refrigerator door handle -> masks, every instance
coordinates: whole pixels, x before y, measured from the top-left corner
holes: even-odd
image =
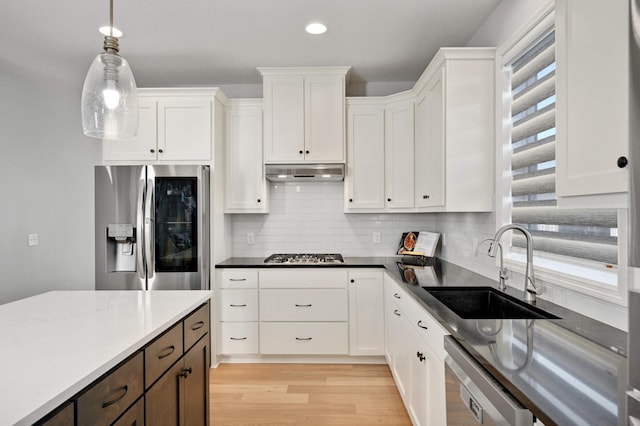
[[[155,181],[155,177],[150,166],[148,167],[147,176],[147,180],[145,196],[144,219],[144,226],[145,234],[144,238],[145,252],[145,260],[147,280],[147,290],[151,290],[153,280],[155,271],[155,248],[154,239],[155,223],[154,213]]]
[[[145,255],[144,250],[145,239],[144,230],[144,201],[145,181],[142,177],[138,182],[138,186],[136,206],[136,229],[137,227],[136,236],[136,260],[138,275],[139,278],[143,284],[145,280],[145,268],[146,266],[144,260]],[[145,288],[144,284],[141,288]]]

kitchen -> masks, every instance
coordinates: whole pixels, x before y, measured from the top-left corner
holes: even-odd
[[[7,43],[2,76],[3,99],[12,99],[11,105],[3,101],[2,125],[6,155],[2,156],[3,188],[15,207],[3,210],[4,223],[13,224],[5,228],[2,246],[3,288],[0,299],[3,303],[51,290],[93,290],[94,262],[92,244],[87,244],[86,235],[93,235],[93,165],[102,163],[102,146],[90,142],[78,132],[78,84],[70,90],[41,83],[43,71],[31,69],[24,74],[10,62],[10,48],[19,49],[20,40]],[[339,252],[346,256],[387,256],[394,252],[401,233],[408,230],[435,230],[443,235],[440,258],[492,278],[497,279],[496,263],[487,256],[474,256],[474,243],[492,237],[497,227],[496,213],[414,213],[344,214],[343,183],[309,184],[271,186],[271,213],[267,215],[219,215],[214,219],[213,265],[229,257],[263,257],[276,252]],[[544,2],[532,1],[513,3],[503,1],[468,42],[468,46],[497,46],[534,14]],[[574,292],[546,283],[548,300],[623,330],[627,329],[627,310],[624,304]],[[240,94],[221,86],[228,97],[261,97],[261,89],[254,87],[235,88]],[[396,83],[380,94],[396,93],[411,87],[412,83]],[[40,239],[38,246],[26,246],[25,235],[37,233]],[[523,278],[514,272],[510,282],[519,284]],[[376,231],[380,233],[380,245],[371,241]],[[124,38],[122,54],[127,57],[126,50],[130,40]],[[33,126],[30,119],[37,116],[41,125]],[[78,70],[78,82],[86,70]],[[147,86],[163,86],[152,80]],[[254,244],[248,244],[249,235],[253,235]]]

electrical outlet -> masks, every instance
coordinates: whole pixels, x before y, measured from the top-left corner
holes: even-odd
[[[381,242],[381,234],[379,231],[375,231],[374,233],[373,231],[373,243],[376,244],[380,244]]]
[[[254,245],[255,243],[255,237],[254,233],[250,232],[248,232],[246,236],[246,240],[248,245]]]
[[[28,246],[37,246],[38,244],[38,235],[37,233],[35,234],[28,234]]]

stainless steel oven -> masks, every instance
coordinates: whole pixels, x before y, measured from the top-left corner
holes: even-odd
[[[444,345],[448,355],[445,360],[446,404],[447,424],[464,426],[487,425],[503,425],[516,426],[533,425],[533,416],[531,412],[517,401],[468,354],[451,336],[446,336]]]

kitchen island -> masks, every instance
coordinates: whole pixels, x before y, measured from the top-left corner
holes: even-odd
[[[0,382],[0,424],[32,424],[74,397],[162,334],[210,299],[211,291],[55,291],[0,305],[0,374],[3,378]]]

